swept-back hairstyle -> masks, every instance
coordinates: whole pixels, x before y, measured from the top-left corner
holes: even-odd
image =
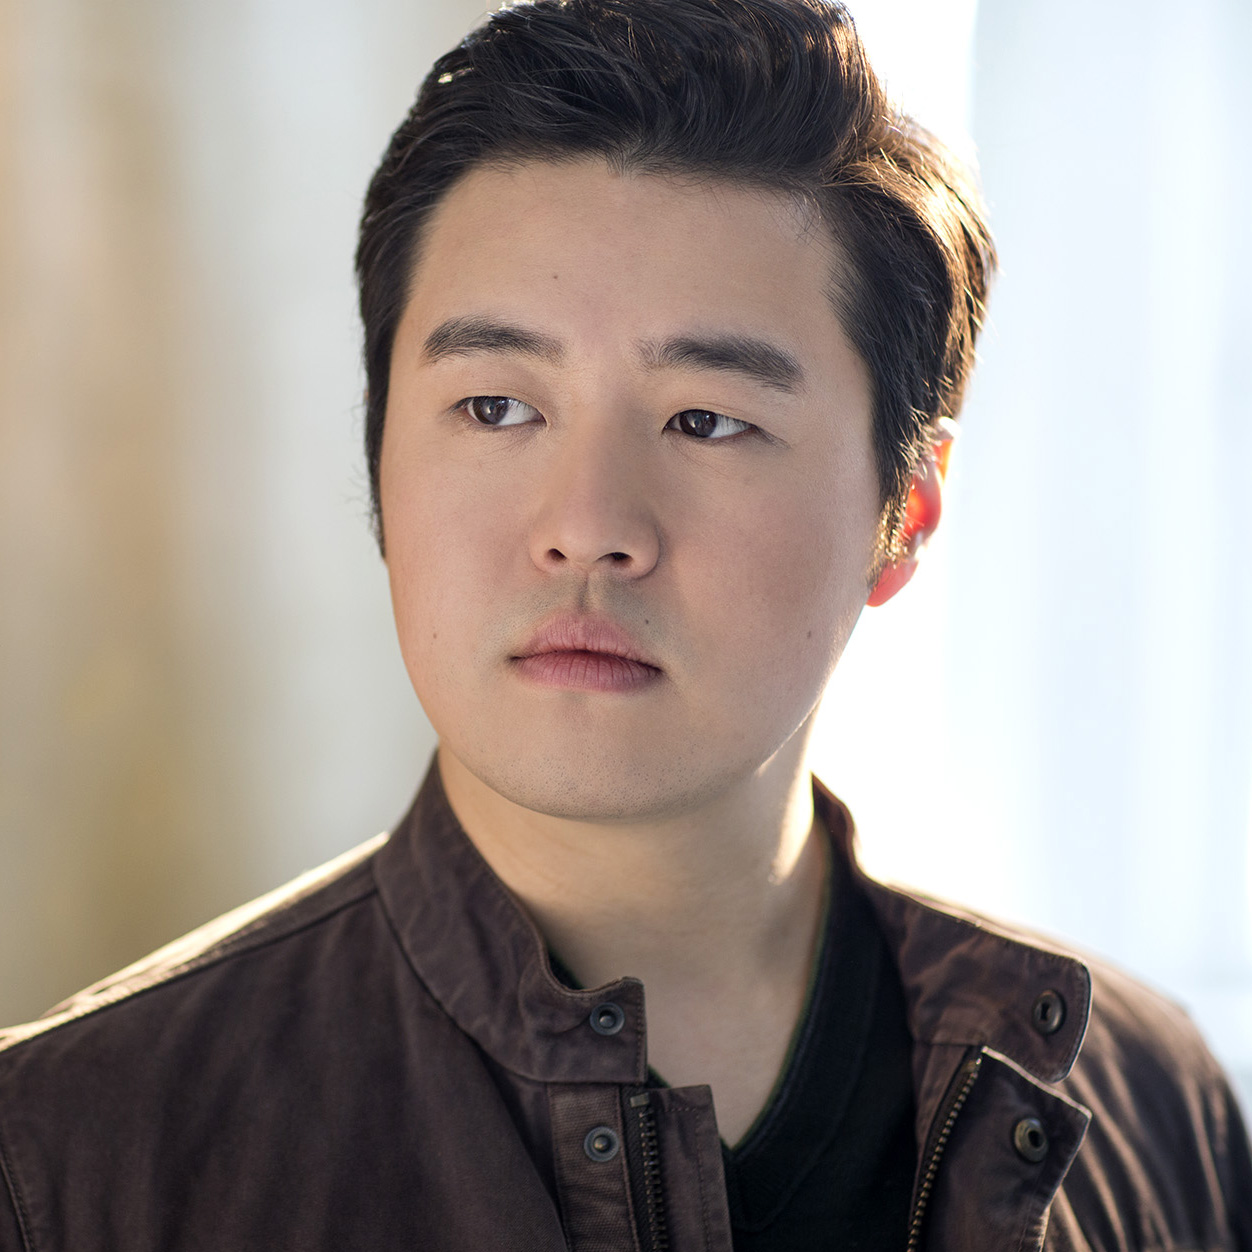
[[[836,244],[830,297],[849,340],[867,366],[873,388],[873,434],[882,509],[882,556],[890,557],[918,457],[935,436],[937,420],[958,412],[996,258],[974,183],[964,166],[928,132],[892,106],[871,68],[847,10],[833,0],[533,0],[500,10],[436,63],[388,148],[366,194],[357,255],[367,388],[365,441],[374,517],[380,543],[379,465],[393,340],[420,257],[423,224],[456,179],[481,164],[598,156],[620,171],[722,179],[802,197],[820,214]]]

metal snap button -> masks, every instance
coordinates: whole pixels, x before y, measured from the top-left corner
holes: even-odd
[[[599,1034],[605,1036],[616,1035],[623,1027],[625,1023],[625,1013],[615,1002],[605,1002],[596,1006],[592,1011],[589,1018],[592,1028]]]
[[[1041,993],[1034,1002],[1031,1017],[1032,1025],[1042,1035],[1050,1035],[1059,1030],[1065,1019],[1066,1007],[1064,999],[1057,991],[1049,989]]]
[[[619,1151],[620,1143],[617,1133],[609,1126],[596,1126],[588,1132],[584,1140],[584,1152],[591,1160],[597,1162],[605,1162],[613,1159]]]
[[[1033,1117],[1027,1117],[1018,1121],[1013,1129],[1013,1145],[1018,1154],[1025,1160],[1033,1164],[1043,1161],[1047,1154],[1049,1146],[1048,1136],[1041,1121]]]

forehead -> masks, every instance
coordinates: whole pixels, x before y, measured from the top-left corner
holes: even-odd
[[[449,190],[426,224],[404,320],[434,325],[449,317],[482,314],[537,322],[592,349],[709,327],[770,340],[810,362],[835,354],[839,367],[856,369],[830,297],[837,261],[832,238],[814,210],[797,197],[729,182],[616,171],[597,158],[559,163],[540,161],[474,168]]]

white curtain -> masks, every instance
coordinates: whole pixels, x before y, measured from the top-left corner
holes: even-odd
[[[968,113],[1003,266],[953,468],[948,514],[931,563],[900,603],[864,620],[826,705],[816,763],[854,802],[871,862],[895,876],[1038,926],[1112,957],[1188,1004],[1227,1064],[1252,1095],[1252,912],[1249,907],[1252,824],[1252,408],[1246,378],[1252,355],[1252,249],[1249,244],[1252,11],[1242,0],[1199,0],[1188,6],[1096,0],[1074,9],[980,0],[970,55]]]

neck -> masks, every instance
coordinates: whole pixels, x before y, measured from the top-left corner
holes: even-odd
[[[441,748],[439,763],[449,802],[479,851],[536,921],[550,946],[583,984],[590,986],[664,966],[708,964],[722,974],[728,965],[769,965],[772,951],[794,925],[796,907],[819,908],[824,868],[823,840],[812,838],[813,813],[810,784],[800,762],[779,762],[683,816],[608,825],[548,816],[516,805],[485,786],[452,754]]]

